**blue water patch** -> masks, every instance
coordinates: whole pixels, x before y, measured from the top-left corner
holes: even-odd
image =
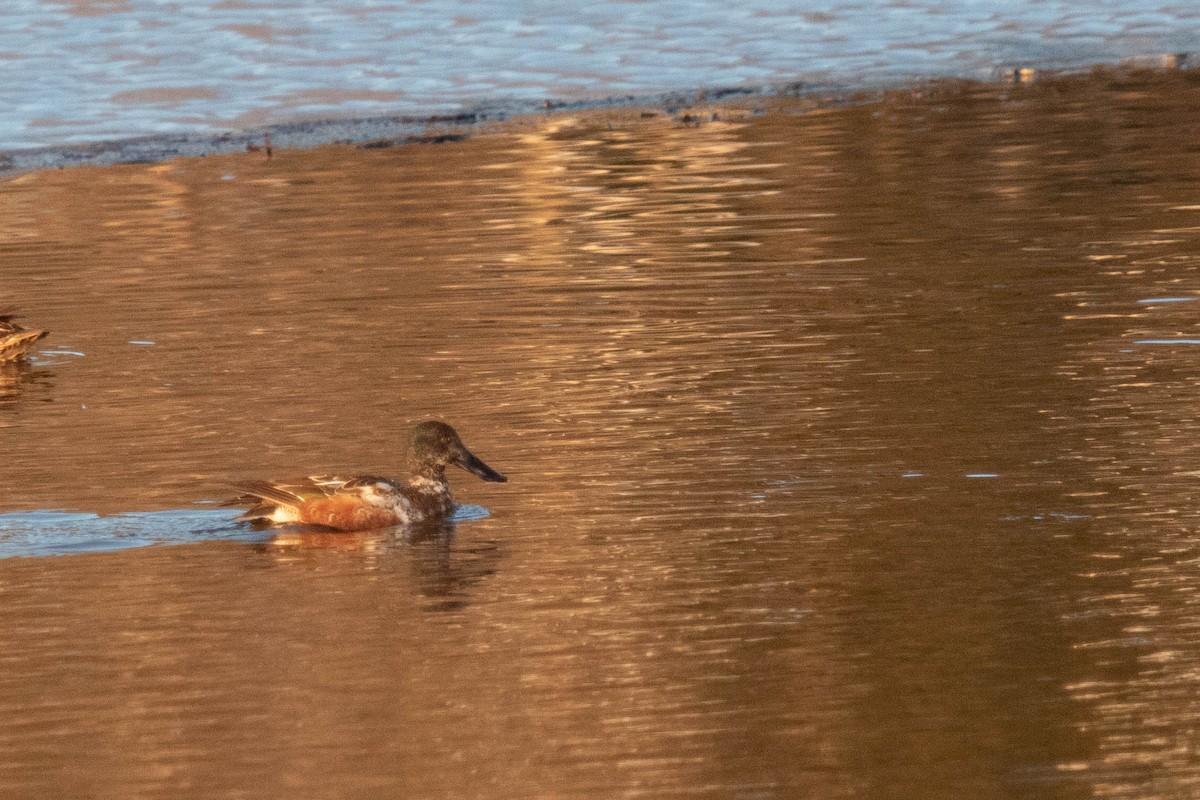
[[[191,509],[128,513],[104,516],[89,513],[46,510],[0,514],[0,558],[60,555],[105,552],[155,545],[192,544],[207,541],[259,542],[269,540],[278,529],[257,530],[238,520],[241,509]],[[477,521],[490,517],[490,512],[481,505],[458,505],[450,522]]]
[[[1156,298],[1151,298],[1141,299],[1136,302],[1143,304],[1181,303],[1194,301],[1198,298],[1192,297],[1160,297]]]
[[[29,360],[32,365],[40,367],[61,365],[74,358],[81,358],[85,357],[85,353],[78,351],[63,349],[55,349],[53,350],[43,350],[30,355]]]
[[[998,478],[1000,474],[994,473],[985,473],[982,472],[978,473],[969,473],[965,474],[965,477],[975,479],[983,479]]]
[[[1006,521],[1040,521],[1055,520],[1067,522],[1073,522],[1093,519],[1092,515],[1061,512],[1046,512],[1027,515],[1012,515],[1001,518]]]
[[[1200,339],[1179,338],[1177,339],[1153,339],[1139,340],[1135,342],[1136,344],[1159,345],[1171,345],[1175,344],[1194,345],[1200,344]]]
[[[187,509],[100,516],[91,513],[56,511],[15,512],[0,514],[0,558],[77,554],[110,551],[161,544],[180,544],[216,540],[259,541],[270,535],[235,520],[241,511],[228,509]]]
[[[462,521],[476,521],[484,519],[490,516],[490,512],[482,506],[470,504],[458,506],[450,519],[455,522]]]
[[[502,99],[532,112],[548,98],[621,97],[676,88],[695,98],[698,87],[749,87],[796,81],[849,86],[933,76],[985,79],[1017,67],[1070,68],[1148,55],[1147,64],[1175,63],[1152,55],[1196,49],[1195,17],[1191,4],[1140,0],[1089,4],[1062,2],[983,3],[976,0],[864,0],[854,3],[730,3],[717,0],[657,0],[650,4],[610,0],[577,5],[480,0],[332,3],[286,0],[259,3],[210,0],[168,4],[158,0],[57,0],[20,0],[3,4],[4,25],[0,27],[0,75],[4,80],[6,114],[0,116],[0,148],[32,148],[155,134],[173,136],[198,129],[215,133],[292,120],[457,114]],[[325,141],[345,139],[352,128],[330,129]]]

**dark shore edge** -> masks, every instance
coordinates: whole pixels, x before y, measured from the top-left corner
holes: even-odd
[[[234,131],[142,136],[78,144],[0,150],[0,179],[36,170],[84,166],[160,163],[171,159],[281,149],[305,149],[334,143],[369,148],[461,140],[494,124],[521,118],[607,110],[644,112],[678,116],[685,122],[700,120],[687,112],[741,103],[763,103],[784,98],[805,101],[814,108],[871,102],[897,91],[915,91],[949,85],[1021,84],[1100,73],[1111,77],[1130,76],[1137,72],[1192,71],[1187,53],[1135,57],[1118,63],[1046,70],[1023,67],[996,68],[991,80],[952,76],[902,77],[866,85],[797,81],[756,86],[709,87],[656,93],[573,100],[502,100],[483,102],[453,114],[415,115],[383,115],[355,118],[288,122]]]

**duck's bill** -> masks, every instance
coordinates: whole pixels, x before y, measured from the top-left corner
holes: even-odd
[[[468,451],[465,451],[454,463],[469,472],[475,475],[485,481],[494,482],[507,482],[506,476],[491,468],[478,458]]]

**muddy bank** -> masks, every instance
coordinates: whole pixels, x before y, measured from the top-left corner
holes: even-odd
[[[803,98],[814,104],[842,103],[882,94],[883,87],[870,93],[829,85],[809,85],[800,82],[774,86],[697,89],[637,96],[631,95],[588,100],[499,101],[483,103],[459,113],[427,115],[385,115],[357,118],[312,120],[274,124],[215,134],[202,132],[174,135],[159,135],[39,148],[0,149],[0,174],[83,165],[101,166],[157,162],[179,157],[194,157],[245,151],[265,153],[276,148],[304,148],[337,143],[373,147],[393,146],[418,142],[430,143],[462,139],[488,126],[527,117],[576,112],[614,111],[631,117],[659,114],[686,116],[689,110],[739,106],[738,112],[759,110],[765,102],[780,98]]]
[[[1177,76],[1193,81],[1192,60],[1186,53],[1147,57],[1116,66],[1098,66],[1079,71],[1051,71],[1017,67],[997,70],[994,82],[948,79],[879,83],[868,87],[799,81],[772,85],[703,88],[644,95],[627,95],[585,100],[501,101],[482,103],[461,113],[426,115],[383,115],[357,118],[304,120],[213,134],[201,131],[175,135],[158,135],[36,148],[0,149],[0,175],[84,165],[102,166],[159,162],[179,157],[198,157],[247,151],[271,155],[276,148],[300,149],[332,144],[378,147],[456,141],[504,123],[521,123],[556,114],[612,112],[614,125],[662,114],[686,125],[714,118],[762,113],[785,104],[790,112],[924,95],[928,93],[1010,85],[1020,91],[1034,83],[1060,91],[1092,82],[1116,82]]]

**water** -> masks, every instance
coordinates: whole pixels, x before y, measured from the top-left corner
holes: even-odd
[[[52,330],[35,365],[5,375],[0,402],[0,702],[0,796],[286,797],[1171,798],[1195,795],[1200,553],[1197,549],[1195,303],[1198,282],[1197,77],[1181,72],[896,95],[885,102],[804,114],[799,106],[690,124],[670,117],[557,116],[457,142],[386,149],[342,147],[34,173],[0,183],[0,272],[26,323]],[[353,470],[389,474],[406,425],[433,415],[452,421],[475,452],[511,479],[501,486],[455,475],[456,498],[480,509],[433,532],[251,535],[213,506],[231,479]]]
[[[353,3],[316,3],[309,0],[228,0],[176,3],[159,0],[7,0],[0,38],[0,150],[54,147],[132,136],[216,133],[283,122],[400,114],[422,119],[480,106],[529,112],[548,98],[578,100],[723,86],[750,86],[793,81],[849,87],[934,76],[988,78],[1012,66],[1070,67],[1198,49],[1197,10],[1186,3],[1163,4],[1146,0],[980,2],[940,0],[787,3],[770,0],[736,3],[713,0],[607,1],[582,5],[545,2],[359,0]],[[320,129],[324,142],[353,137],[353,127]],[[381,138],[394,134],[398,122],[369,134]]]

